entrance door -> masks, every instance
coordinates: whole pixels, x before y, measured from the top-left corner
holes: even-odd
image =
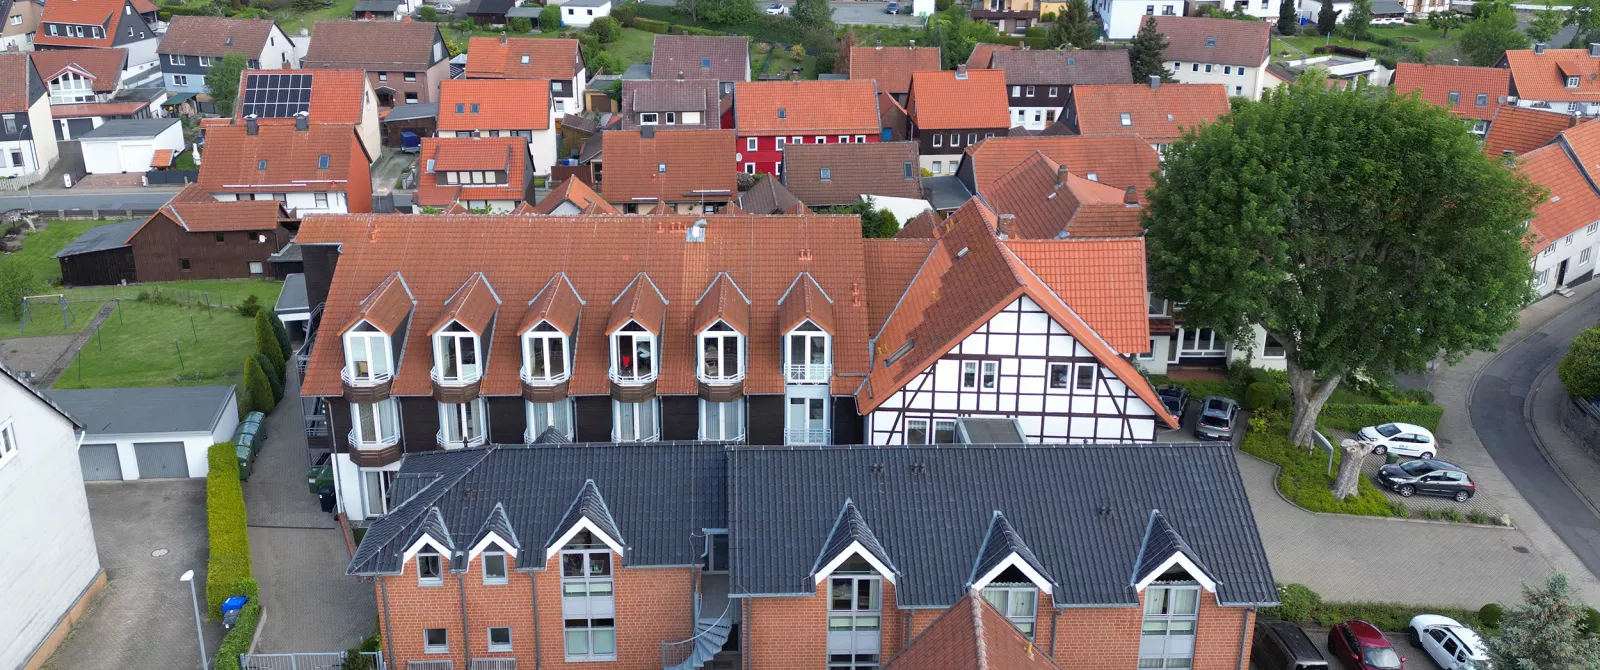
[[[1564,286],[1569,262],[1570,259],[1561,261],[1558,267],[1556,277],[1556,286]]]
[[[139,479],[164,478],[187,478],[189,474],[185,447],[182,442],[159,442],[155,443],[137,443],[133,445],[139,470]]]
[[[107,481],[122,480],[122,475],[119,457],[116,444],[82,444],[79,449],[80,462],[84,481]]]

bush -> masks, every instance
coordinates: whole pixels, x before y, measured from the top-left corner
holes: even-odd
[[[1319,425],[1326,427],[1349,431],[1357,431],[1364,427],[1391,422],[1399,422],[1415,424],[1433,431],[1438,429],[1443,411],[1442,407],[1434,405],[1327,404],[1323,408],[1319,416]]]
[[[234,307],[235,311],[242,316],[253,319],[262,308],[256,295],[251,294],[241,303]],[[141,291],[138,298],[139,301],[143,302],[149,299],[148,293]]]
[[[754,52],[759,55],[764,55],[769,53],[772,48],[771,44],[764,42],[759,42],[754,45]]]
[[[245,359],[245,365],[242,382],[242,388],[239,394],[239,410],[241,418],[251,412],[258,411],[264,414],[269,413],[276,404],[276,398],[268,375],[256,357],[262,354],[257,353]]]
[[[437,9],[432,6],[425,5],[419,9],[419,15],[422,20],[426,22],[436,22],[438,19]]]
[[[816,72],[823,73],[832,72],[835,66],[835,51],[818,54],[816,62]]]
[[[208,452],[208,471],[206,485],[206,499],[209,551],[206,580],[207,616],[217,617],[222,600],[231,595],[237,584],[251,580],[252,574],[246,510],[239,475],[235,446],[231,441],[213,445]]]
[[[614,8],[611,13],[611,17],[621,25],[631,25],[636,16],[635,3],[626,3]]]
[[[806,52],[805,47],[800,44],[794,44],[789,50],[792,59],[798,62],[804,59]]]
[[[1248,386],[1244,395],[1243,405],[1245,409],[1253,411],[1264,409],[1270,409],[1274,407],[1279,394],[1278,386],[1271,382],[1255,382]]]
[[[588,32],[593,35],[602,43],[611,43],[615,41],[620,33],[620,27],[616,19],[608,17],[597,17],[588,28]]]
[[[1375,602],[1324,602],[1317,593],[1303,585],[1290,584],[1277,587],[1282,606],[1261,609],[1261,615],[1303,625],[1326,627],[1354,619],[1365,620],[1382,630],[1399,631],[1407,628],[1411,618],[1418,614],[1429,613],[1439,614],[1453,618],[1469,627],[1482,629],[1478,613],[1458,608]]]
[[[1057,17],[1054,12],[1045,12],[1040,16],[1040,21],[1046,23],[1051,23],[1055,22]]]
[[[936,0],[935,5],[935,12],[943,12],[949,8],[953,4],[953,0]]]
[[[272,364],[272,369],[264,371],[275,376],[280,381],[285,378],[287,357],[283,354],[283,348],[272,327],[266,310],[260,310],[255,314],[254,333],[254,346],[256,351],[265,355]]]
[[[234,585],[231,595],[244,595],[250,599],[242,609],[236,624],[225,636],[217,651],[216,657],[212,666],[214,670],[240,670],[239,660],[241,655],[249,652],[254,633],[260,616],[260,608],[257,582],[252,579],[245,579]]]
[[[519,17],[508,20],[509,31],[517,33],[528,33],[532,31],[533,27],[533,20],[528,18]]]
[[[547,5],[540,11],[539,25],[541,30],[545,32],[551,32],[557,30],[561,24],[561,15],[559,5]]]
[[[1586,607],[1584,617],[1578,622],[1580,630],[1586,634],[1593,634],[1600,631],[1600,611],[1592,607]]]
[[[1306,621],[1310,619],[1314,610],[1322,605],[1322,600],[1319,594],[1302,584],[1278,585],[1277,589],[1282,605],[1261,610],[1262,615],[1286,621]]]
[[[727,33],[720,31],[688,25],[675,24],[671,26],[671,32],[675,34],[689,35],[718,36],[726,35]]]
[[[268,320],[280,345],[281,349],[286,360],[290,359],[294,352],[292,342],[282,321],[272,309],[267,309]]]
[[[1504,613],[1503,607],[1497,603],[1488,603],[1479,609],[1478,616],[1480,621],[1484,627],[1492,629],[1498,629]]]
[[[285,381],[281,381],[270,375],[266,375],[267,380],[271,388],[274,405],[283,399]],[[264,353],[257,352],[250,355],[264,370],[271,364]]]
[[[659,34],[664,34],[668,32],[670,24],[666,21],[662,21],[641,17],[637,17],[633,19],[632,24],[635,28],[649,32]]]
[[[1580,333],[1571,343],[1568,351],[1562,358],[1558,367],[1558,374],[1569,395],[1579,398],[1590,399],[1600,397],[1600,327],[1594,327]]]
[[[1389,502],[1368,477],[1359,477],[1357,495],[1341,500],[1335,500],[1331,492],[1333,477],[1328,474],[1329,459],[1326,451],[1316,450],[1311,452],[1288,441],[1286,425],[1280,420],[1267,422],[1260,428],[1253,427],[1245,436],[1240,447],[1244,452],[1280,465],[1276,483],[1279,493],[1296,505],[1310,511],[1384,517],[1402,516],[1405,512]],[[1337,473],[1341,453],[1333,456],[1333,472]]]
[[[247,7],[232,14],[230,18],[249,19],[269,19],[271,17],[268,11],[259,7]]]

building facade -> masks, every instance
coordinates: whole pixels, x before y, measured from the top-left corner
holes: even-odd
[[[970,70],[963,64],[953,71],[914,72],[906,107],[909,125],[908,137],[917,143],[920,167],[936,176],[954,174],[965,148],[989,138],[1006,135],[1010,127],[1010,112],[1006,104],[1006,73],[999,70]]]
[[[247,59],[247,68],[253,70],[278,70],[298,69],[299,63],[294,42],[273,21],[266,19],[239,19],[203,16],[175,16],[170,23],[158,49],[163,80],[166,90],[175,92],[206,93],[208,89],[205,79],[214,63],[230,53],[238,53]]]
[[[991,57],[990,67],[1004,71],[1011,125],[1039,131],[1056,122],[1072,86],[1083,84],[1133,84],[1130,64],[1125,50],[1083,51],[1062,52],[1051,50],[1006,50],[995,52]]]
[[[737,130],[736,169],[749,174],[769,174],[781,177],[783,150],[789,144],[863,143],[880,141],[885,131],[880,127],[876,85],[874,80],[835,80],[831,81],[790,81],[741,83],[737,85],[731,125]]]
[[[52,127],[51,103],[47,86],[41,78],[27,53],[16,52],[0,54],[0,89],[21,93],[25,95],[6,97],[6,106],[0,106],[0,176],[11,178],[25,178],[36,179],[39,173],[50,169],[57,162],[58,150]]]
[[[159,23],[155,6],[147,3],[143,8],[136,7],[133,0],[79,0],[81,1],[46,5],[34,43],[37,50],[117,47],[127,50],[129,68],[157,61],[156,50],[161,38],[156,28]]]
[[[1223,84],[1229,96],[1258,99],[1267,83],[1269,47],[1273,25],[1270,21],[1244,21],[1198,17],[1173,16],[1155,18],[1157,30],[1168,40],[1168,47],[1163,53],[1176,81],[1185,84]]]
[[[449,54],[442,36],[435,24],[410,21],[408,17],[400,22],[380,21],[327,21],[318,23],[314,30],[318,37],[308,48],[302,60],[303,67],[310,69],[349,69],[365,71],[376,94],[379,108],[388,108],[413,103],[438,101],[441,82],[450,79]]]

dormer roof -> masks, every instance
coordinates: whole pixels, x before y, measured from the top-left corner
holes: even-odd
[[[1153,509],[1150,513],[1144,540],[1135,562],[1130,585],[1136,591],[1141,591],[1149,584],[1174,567],[1181,567],[1208,591],[1216,592],[1218,581],[1196,552],[1173,527],[1158,509]]]
[[[607,328],[605,332],[607,336],[614,334],[630,321],[635,322],[653,335],[661,335],[662,325],[668,302],[647,274],[640,272],[634,279],[613,302]]]
[[[750,301],[726,272],[719,272],[696,305],[695,319],[693,329],[695,333],[700,333],[720,320],[740,333],[748,333],[750,324]]]
[[[541,322],[548,323],[564,335],[571,336],[576,334],[579,317],[585,302],[577,292],[565,272],[560,272],[551,278],[535,297],[529,301],[526,312],[518,331],[519,335],[525,334]]]
[[[989,584],[1000,572],[1010,567],[1016,567],[1030,578],[1045,594],[1053,593],[1055,581],[1031,549],[1001,512],[997,510],[993,513],[989,527],[973,567],[969,583],[975,589]]]
[[[809,272],[801,272],[794,280],[779,301],[779,333],[788,333],[808,320],[829,334],[835,334],[832,300],[816,281]]]
[[[486,277],[480,272],[476,272],[445,302],[445,309],[429,330],[429,336],[436,334],[452,322],[459,323],[477,336],[486,336],[501,301]]]
[[[514,554],[520,553],[521,548],[520,541],[506,513],[503,503],[497,502],[482,526],[470,542],[470,553],[469,560],[487,548],[488,543],[493,542],[499,544],[500,548]]]
[[[625,555],[625,543],[610,510],[592,478],[585,482],[566,513],[552,532],[546,544],[547,559],[561,550],[580,530],[587,530],[598,540],[620,555]]]
[[[359,304],[355,316],[341,331],[347,331],[358,323],[364,321],[386,334],[393,336],[410,315],[416,302],[409,288],[399,272],[394,272],[387,277]]]
[[[863,517],[852,499],[846,498],[832,529],[818,556],[811,573],[814,585],[821,582],[846,560],[852,556],[858,556],[870,564],[887,580],[895,583],[897,571],[884,548]]]

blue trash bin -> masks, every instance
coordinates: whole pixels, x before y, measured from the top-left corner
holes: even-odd
[[[220,607],[223,620],[224,629],[231,629],[236,622],[240,614],[241,609],[248,601],[248,597],[242,596],[231,596],[224,600]]]

